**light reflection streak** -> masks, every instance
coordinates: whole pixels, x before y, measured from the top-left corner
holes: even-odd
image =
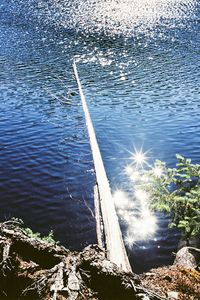
[[[133,155],[133,159],[137,166],[143,166],[146,161],[147,157],[146,159],[145,153],[142,152],[142,150],[138,151],[140,152],[136,151]]]
[[[136,190],[135,191],[135,196],[138,200],[142,202],[145,201],[145,203],[148,199],[148,194],[144,191],[140,189]]]
[[[135,182],[135,181],[139,180],[140,176],[139,172],[138,171],[134,171],[131,175],[130,177],[131,181]]]
[[[127,209],[129,207],[130,203],[128,198],[126,194],[124,194],[126,193],[120,190],[118,190],[113,194],[114,202],[116,207],[122,209]]]
[[[156,219],[149,207],[149,203],[150,197],[148,193],[142,188],[142,182],[151,180],[148,177],[142,176],[144,164],[148,165],[150,167],[147,163],[147,152],[143,152],[142,149],[138,151],[136,150],[131,156],[133,161],[125,167],[124,171],[128,178],[132,183],[133,190],[131,195],[119,189],[115,191],[114,196],[115,205],[119,216],[123,223],[126,227],[125,242],[128,247],[132,247],[137,241],[142,240],[146,240],[155,237],[153,237],[157,228]],[[162,169],[157,167],[157,168],[152,169],[154,176],[162,176]]]
[[[75,0],[73,1],[57,0],[49,5],[48,1],[42,1],[42,9],[46,12],[45,21],[48,24],[53,22],[57,26],[59,27],[75,29],[86,34],[101,33],[115,37],[115,35],[121,35],[129,37],[135,34],[141,33],[148,36],[153,37],[154,33],[153,29],[160,24],[167,26],[171,26],[170,19],[174,22],[186,19],[190,17],[197,6],[198,0],[119,0],[108,0],[104,1],[100,0]]]
[[[156,230],[156,217],[152,213],[148,207],[148,196],[145,192],[141,190],[137,190],[136,194],[135,201],[126,195],[123,191],[118,190],[114,194],[114,199],[117,211],[120,218],[127,226],[127,233],[125,238],[125,242],[128,246],[132,246],[136,241],[140,240],[144,240],[152,237]],[[139,205],[139,215],[136,215],[135,207]]]
[[[156,177],[161,177],[163,172],[162,168],[158,167],[156,167],[152,169],[153,172]]]
[[[125,167],[125,173],[128,175],[132,175],[133,169],[130,165],[129,165]]]
[[[127,151],[129,152],[131,156],[129,158],[131,161],[130,165],[126,166],[125,170],[128,169],[130,171],[132,167],[132,172],[133,170],[138,171],[139,169],[143,169],[146,164],[148,167],[148,159],[149,159],[148,155],[149,151],[144,152],[142,148],[140,150],[134,149],[134,152]]]

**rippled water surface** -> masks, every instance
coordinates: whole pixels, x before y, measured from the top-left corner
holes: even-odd
[[[72,70],[72,61],[76,59],[83,88],[87,99],[112,191],[123,189],[131,194],[131,186],[124,173],[124,168],[130,161],[130,152],[141,148],[148,153],[150,164],[155,159],[163,159],[171,166],[175,166],[175,153],[181,153],[199,163],[200,137],[200,62],[199,5],[197,1],[187,0],[150,0],[68,1],[2,0],[0,4],[0,179],[0,216],[2,220],[15,216],[22,218],[28,226],[45,234],[53,228],[55,237],[68,247],[79,250],[88,244],[96,242],[93,208],[93,186],[95,182],[92,159],[82,110],[76,84]],[[131,262],[137,272],[172,261],[171,251],[176,250],[179,237],[177,231],[167,229],[168,216],[157,214],[157,229],[154,234],[144,239],[139,233],[131,247],[127,240],[127,233],[133,236],[132,224],[126,223],[118,210],[124,236]],[[135,198],[130,196],[129,205],[135,207]]]

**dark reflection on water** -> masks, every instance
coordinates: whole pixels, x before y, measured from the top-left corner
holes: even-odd
[[[192,158],[194,162],[199,162],[200,123],[199,58],[199,37],[198,6],[194,13],[191,6],[191,14],[186,14],[183,22],[165,17],[164,24],[151,24],[151,28],[142,33],[144,26],[134,34],[125,38],[108,35],[100,28],[100,35],[95,28],[93,35],[90,22],[88,30],[82,31],[84,23],[79,23],[79,32],[72,26],[68,29],[66,9],[56,15],[51,19],[52,12],[36,5],[48,3],[54,4],[59,2],[51,1],[21,1],[1,2],[0,9],[0,164],[0,216],[1,220],[14,216],[23,218],[26,224],[36,230],[46,234],[52,228],[55,232],[55,237],[66,246],[77,250],[90,243],[96,243],[95,222],[92,214],[93,206],[93,186],[95,181],[92,161],[85,124],[75,81],[72,72],[72,60],[76,58],[83,86],[88,102],[109,180],[113,191],[119,188],[130,189],[130,184],[124,174],[123,169],[128,162],[129,152],[143,147],[144,151],[149,150],[150,162],[157,158],[165,160],[172,167],[175,163],[175,153],[181,153]],[[146,240],[136,241],[132,248],[128,248],[129,256],[136,272],[140,272],[151,267],[168,263],[174,258],[170,255],[176,249],[179,236],[176,231],[167,229],[168,216],[158,214],[158,229],[154,236]],[[120,36],[130,34],[129,23],[122,23]],[[125,238],[127,229],[121,219],[121,224]],[[88,21],[83,18],[86,27]],[[129,28],[125,33],[123,28]]]

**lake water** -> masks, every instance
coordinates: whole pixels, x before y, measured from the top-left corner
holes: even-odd
[[[200,40],[199,3],[194,0],[144,0],[72,1],[0,0],[0,7],[0,200],[0,217],[1,221],[13,216],[22,218],[27,226],[46,235],[52,228],[56,239],[70,249],[79,250],[90,243],[96,243],[93,195],[93,188],[95,181],[93,165],[84,117],[72,68],[73,59],[76,60],[81,80],[86,97],[112,191],[121,190],[129,192],[129,202],[134,214],[135,200],[131,195],[132,187],[123,169],[130,163],[130,153],[142,149],[147,153],[149,163],[156,159],[165,160],[169,166],[174,166],[176,152],[191,158],[194,162],[199,163],[200,141]],[[174,230],[168,230],[168,216],[157,213],[157,228],[154,233],[144,238],[139,229],[137,233],[118,211],[123,233],[131,263],[136,271],[140,272],[159,265],[170,263],[173,259],[171,253],[176,250],[179,234]],[[127,235],[137,235],[131,245],[127,240]]]

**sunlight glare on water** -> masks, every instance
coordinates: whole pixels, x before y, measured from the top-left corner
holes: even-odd
[[[115,191],[113,195],[114,201],[120,220],[124,223],[125,229],[125,242],[127,246],[131,248],[137,241],[152,239],[156,231],[157,225],[156,218],[152,212],[149,207],[149,196],[146,191],[140,188],[141,175],[140,173],[141,167],[143,170],[143,164],[147,159],[144,152],[136,150],[132,158],[134,160],[134,164],[130,164],[125,167],[125,172],[127,176],[128,180],[132,180],[132,185],[131,192],[127,193],[119,189]],[[160,174],[160,170],[155,170],[156,174]]]
[[[46,22],[53,22],[57,26],[61,26],[65,28],[71,28],[84,33],[101,33],[112,36],[117,35],[130,36],[136,33],[141,33],[147,35],[154,33],[148,31],[153,29],[158,25],[162,23],[171,27],[173,27],[175,22],[180,21],[182,22],[193,14],[196,6],[196,0],[116,0],[108,0],[104,1],[100,0],[90,0],[63,1],[55,0],[53,1],[38,1],[38,7],[46,10]]]

